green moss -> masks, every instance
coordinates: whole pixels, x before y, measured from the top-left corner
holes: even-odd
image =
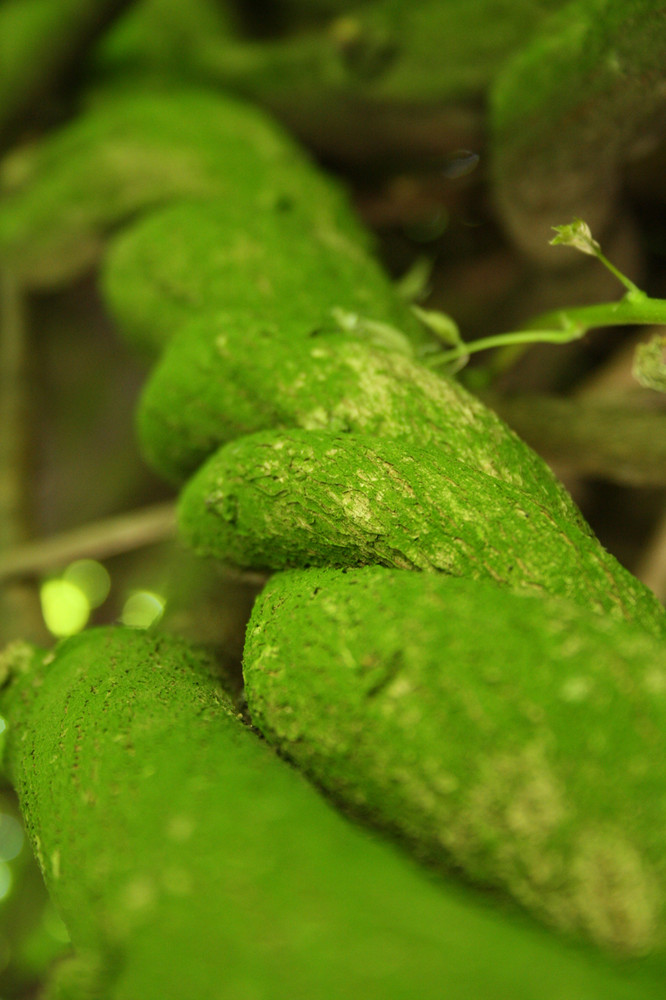
[[[268,316],[253,309],[243,313],[225,312],[192,321],[175,337],[153,372],[143,393],[138,414],[139,434],[144,453],[152,465],[170,480],[181,481],[220,445],[245,434],[278,426],[368,434],[405,440],[406,447],[430,445],[482,471],[529,492],[551,511],[582,526],[583,522],[572,501],[541,460],[493,414],[452,379],[440,377],[405,354],[381,349],[368,342],[373,334],[336,332],[330,303],[341,303],[341,283],[331,286],[332,295],[304,307],[300,322],[289,302],[281,304],[285,323],[268,322]],[[351,289],[345,305],[355,305]]]
[[[550,514],[529,495],[435,448],[417,448],[406,442],[372,438],[361,435],[287,430],[254,434],[223,447],[192,477],[181,495],[179,521],[183,536],[197,551],[243,567],[279,569],[315,566],[353,567],[372,564],[492,580],[517,590],[566,597],[591,610],[635,621],[657,635],[666,635],[666,613],[655,597],[575,524]]]
[[[225,39],[233,36],[233,13],[229,4],[222,5],[214,0],[189,0],[186,5],[179,0],[141,0],[130,5],[129,9],[104,36],[94,52],[93,64],[96,71],[106,77],[112,77],[114,87],[126,85],[129,77],[136,86],[137,76],[145,86],[147,74],[165,74],[172,79],[180,77],[187,79],[190,75],[190,66],[197,48],[214,38]]]
[[[247,635],[244,663],[247,699],[253,721],[280,748],[343,806],[402,836],[421,857],[506,893],[547,923],[623,954],[644,955],[666,946],[666,871],[662,839],[666,793],[666,666],[662,645],[638,630],[561,601],[520,596],[488,583],[369,568],[344,572],[317,570],[281,574],[271,580],[256,603]]]
[[[324,109],[327,121],[343,118],[350,111],[379,117],[398,109],[421,110],[448,104],[469,109],[483,100],[485,92],[508,56],[528,43],[550,10],[562,5],[565,0],[476,0],[472,5],[464,0],[423,0],[409,4],[401,0],[382,0],[351,4],[320,30],[300,31],[282,37],[240,45],[215,44],[201,49],[197,63],[203,77],[249,96],[292,120],[308,122],[312,135],[322,134],[316,111]]]
[[[97,260],[108,232],[141,213],[177,198],[218,198],[238,201],[249,212],[270,204],[275,194],[290,194],[297,199],[304,174],[310,177],[310,164],[288,137],[259,111],[235,100],[200,91],[183,89],[178,91],[126,93],[99,99],[92,109],[36,147],[19,149],[4,160],[2,175],[3,204],[0,213],[0,259],[9,260],[22,279],[33,285],[51,285],[66,281]]]
[[[335,306],[384,322],[402,325],[417,341],[420,328],[368,251],[369,240],[335,185],[327,182],[304,161],[297,174],[274,177],[263,189],[205,203],[180,202],[135,225],[114,241],[103,274],[103,290],[122,331],[145,353],[157,353],[169,338],[192,317],[212,317],[222,310],[240,323],[259,315],[265,323],[279,323],[286,339],[304,336],[331,319],[330,310]],[[198,337],[206,335],[200,322]]]
[[[444,983],[449,1000],[492,995],[503,1000],[597,1000],[636,1000],[658,995],[627,974],[573,951],[507,914],[491,910],[470,893],[433,883],[387,846],[348,824],[237,718],[206,656],[175,640],[119,629],[93,630],[61,644],[30,678],[19,679],[2,697],[2,711],[10,720],[9,760],[33,844],[52,895],[84,965],[64,970],[52,996],[71,998],[75,987],[112,1000],[180,998],[282,1000],[341,1000],[352,995],[377,1000],[410,1000],[415,995],[440,1000]],[[23,700],[29,687],[39,688],[38,698]]]
[[[372,94],[385,100],[403,101],[454,100],[483,94],[509,55],[527,44],[548,11],[562,4],[563,0],[483,0],[471,4],[465,0],[422,0],[418,3],[406,4],[400,0],[388,0],[351,15],[358,25],[356,47],[376,45],[383,38],[386,49],[392,44],[393,57],[377,80],[372,77]],[[353,60],[348,70],[353,80]]]

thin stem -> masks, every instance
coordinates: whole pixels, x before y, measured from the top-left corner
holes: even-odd
[[[596,255],[598,260],[606,267],[609,272],[613,274],[628,291],[630,294],[644,298],[647,298],[644,292],[616,267],[610,261],[599,249]]]
[[[585,329],[520,331],[500,334],[464,343],[453,349],[437,354],[427,361],[433,367],[450,363],[468,355],[493,348],[519,344],[527,344],[537,342],[565,343],[578,338],[583,335]]]
[[[40,575],[65,565],[80,558],[93,558],[102,559],[173,538],[175,534],[175,505],[171,502],[166,502],[125,514],[103,520],[48,538],[34,541],[0,554],[0,583],[8,579]]]
[[[428,363],[433,367],[450,363],[464,356],[493,348],[511,346],[536,342],[565,343],[581,338],[590,328],[629,325],[666,325],[666,300],[650,298],[633,285],[631,290],[619,301],[588,306],[568,308],[540,315],[529,322],[524,330],[499,334],[462,344],[432,357]]]
[[[27,379],[26,375],[28,328],[25,306],[25,295],[16,277],[7,267],[0,269],[0,561],[4,552],[21,544],[28,535],[26,465],[27,443]],[[17,582],[3,590],[0,596],[0,645],[19,635],[39,642],[44,639],[36,592],[32,587]]]
[[[563,328],[563,324],[580,325],[586,330],[597,327],[628,325],[666,325],[666,300],[647,297],[640,291],[636,294],[631,292],[616,302],[569,308],[543,314],[530,321],[525,328],[534,330],[555,327]]]

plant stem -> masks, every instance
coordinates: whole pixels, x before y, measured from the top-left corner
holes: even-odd
[[[175,511],[173,502],[165,502],[129,513],[106,519],[47,538],[34,541],[0,554],[0,583],[11,578],[27,577],[42,574],[65,565],[79,558],[94,558],[101,559],[173,538],[175,534]]]
[[[528,322],[524,330],[499,334],[465,343],[436,355],[427,362],[433,367],[448,364],[462,357],[493,348],[538,342],[566,343],[581,337],[590,329],[597,327],[636,325],[666,325],[666,299],[649,298],[621,274],[617,273],[623,283],[631,285],[631,289],[620,301],[563,309],[543,314]]]
[[[462,343],[456,347],[428,358],[429,367],[437,367],[444,364],[448,364],[461,358],[467,358],[469,355],[494,348],[520,344],[530,344],[535,342],[566,343],[583,335],[585,329],[545,330],[534,331],[522,331],[499,334],[479,339],[475,341]]]
[[[8,269],[4,268],[0,270],[0,552],[19,541],[25,535],[24,482],[23,474],[25,447],[24,435],[25,421],[25,328],[24,301],[18,282]]]
[[[617,302],[603,303],[554,311],[536,317],[526,325],[526,329],[536,330],[565,324],[576,325],[584,328],[584,332],[592,328],[599,327],[629,325],[666,325],[666,299],[651,298],[640,292],[630,292]]]

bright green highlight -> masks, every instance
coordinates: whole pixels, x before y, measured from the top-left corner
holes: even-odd
[[[162,597],[150,591],[137,591],[128,598],[124,605],[120,620],[123,625],[135,628],[144,629],[149,627],[160,619],[164,611],[165,603]]]
[[[103,604],[109,593],[111,585],[110,577],[104,566],[95,560],[89,559],[80,559],[69,565],[63,574],[63,580],[75,585],[86,597],[91,608],[95,608]]]
[[[41,587],[40,598],[44,620],[49,631],[55,636],[60,638],[73,635],[81,631],[86,625],[89,619],[91,610],[101,605],[106,599],[110,590],[111,582],[107,570],[97,561],[90,559],[84,559],[76,561],[66,568],[61,577],[46,581]]]
[[[88,620],[90,612],[90,605],[86,596],[78,586],[64,579],[53,579],[45,582],[42,586],[40,592],[40,598],[43,617],[48,630],[56,637],[64,637],[73,635],[81,631],[85,626]]]

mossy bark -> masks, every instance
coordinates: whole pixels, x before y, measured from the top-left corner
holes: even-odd
[[[18,790],[33,845],[54,901],[67,923],[80,962],[61,972],[52,997],[104,996],[105,1000],[161,1000],[165,997],[232,1000],[251,996],[257,1000],[346,1000],[351,995],[380,1000],[440,999],[443,986],[451,1000],[492,995],[510,1000],[570,1000],[572,989],[580,1000],[640,1000],[657,995],[641,983],[445,885],[438,886],[391,849],[352,826],[328,806],[306,782],[240,721],[207,656],[178,640],[148,636],[129,629],[92,630],[59,646],[54,654],[13,655],[14,677],[0,699],[3,713],[11,719],[5,761]]]
[[[298,201],[302,190],[325,203],[337,196],[312,170],[306,156],[278,126],[242,101],[196,89],[167,90],[158,92],[118,93],[99,97],[90,110],[37,146],[16,149],[4,160],[2,178],[3,207],[0,216],[0,259],[8,261],[16,274],[27,286],[53,287],[70,280],[98,261],[110,232],[132,218],[175,199],[223,199],[240,204],[247,213],[256,212],[284,196]]]
[[[258,598],[248,630],[244,662],[245,692],[253,722],[287,755],[343,806],[404,838],[423,859],[506,893],[547,923],[624,955],[663,951],[666,944],[666,869],[662,847],[666,774],[652,763],[666,759],[666,661],[661,644],[638,630],[558,600],[522,597],[488,583],[369,568],[341,573],[325,569],[279,574]]]
[[[528,494],[435,449],[416,448],[403,442],[357,435],[285,430],[251,435],[225,446],[194,475],[182,494],[179,515],[181,529],[188,542],[199,552],[242,567],[280,569],[314,566],[355,567],[372,564],[495,581],[515,590],[566,597],[593,611],[638,623],[654,634],[666,636],[666,614],[655,597],[601,548],[597,541],[564,518],[557,518]]]

